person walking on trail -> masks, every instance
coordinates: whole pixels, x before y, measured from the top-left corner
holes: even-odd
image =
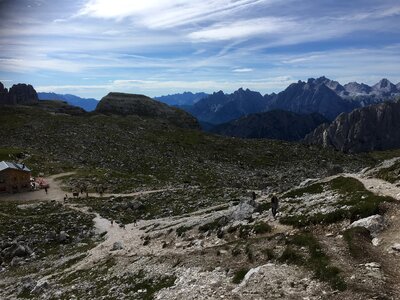
[[[48,194],[48,188],[46,186],[44,189],[46,194]]]
[[[272,214],[274,218],[275,219],[276,219],[276,215],[278,210],[279,205],[279,201],[277,196],[275,195],[277,194],[273,194],[271,198],[271,206]]]

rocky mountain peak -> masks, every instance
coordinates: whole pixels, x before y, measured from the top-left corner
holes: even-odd
[[[349,83],[344,85],[345,90],[351,95],[364,94],[369,94],[371,91],[371,87],[363,83],[360,84],[356,82],[351,82]]]
[[[8,92],[2,83],[0,83],[0,104],[7,105],[28,105],[37,104],[39,101],[38,96],[35,90],[32,85],[22,84],[17,84],[12,86]]]
[[[387,79],[385,78],[381,80],[376,84],[372,87],[372,89],[379,92],[390,93],[394,93],[399,92],[396,86]]]

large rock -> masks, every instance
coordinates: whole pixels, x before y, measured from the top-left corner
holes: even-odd
[[[115,242],[114,242],[113,246],[111,250],[112,251],[116,251],[121,250],[125,247],[123,247],[123,243],[119,241]]]
[[[379,232],[383,230],[385,226],[385,224],[383,216],[379,215],[372,215],[372,216],[362,219],[356,221],[352,223],[349,227],[350,228],[359,227],[363,227],[370,231],[371,235],[372,236],[376,236]]]
[[[344,113],[339,116],[330,124],[323,124],[304,138],[307,144],[318,144],[324,147],[331,147],[344,152],[354,153],[381,150],[385,150],[400,147],[400,102],[386,102],[380,104],[357,109],[350,113],[346,114]]]
[[[0,83],[0,105],[29,105],[36,104],[39,102],[37,94],[35,90],[31,85],[23,84],[17,84],[12,86],[8,92],[2,83]]]
[[[102,98],[96,108],[97,112],[108,114],[129,115],[137,115],[143,117],[157,118],[166,120],[175,125],[180,127],[187,128],[198,129],[199,125],[196,119],[186,112],[177,108],[168,106],[168,105],[152,99],[143,95],[119,93],[109,93],[108,95]]]
[[[257,203],[253,200],[249,200],[247,201],[241,201],[234,211],[232,212],[231,217],[234,221],[241,221],[250,218],[257,208]]]

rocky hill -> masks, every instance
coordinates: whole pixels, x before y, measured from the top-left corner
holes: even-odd
[[[119,93],[110,93],[101,99],[96,108],[96,112],[107,114],[125,115],[135,115],[143,117],[155,118],[167,120],[172,123],[180,127],[187,128],[198,129],[199,125],[196,119],[186,112],[180,109],[172,107],[143,95]]]
[[[53,93],[39,92],[38,94],[39,100],[57,100],[64,101],[71,105],[82,108],[83,109],[89,112],[95,110],[96,107],[99,101],[93,98],[82,98],[78,96],[70,94],[59,94]]]
[[[240,88],[240,89],[231,94],[225,94],[221,91],[212,94],[196,103],[191,107],[187,109],[190,112],[201,121],[204,122],[214,124],[221,124],[238,118],[244,115],[263,111],[266,109],[267,101],[260,93]]]
[[[8,91],[0,81],[0,105],[28,105],[37,104],[39,100],[38,101],[38,96],[35,90],[31,85],[23,84],[17,84],[12,86],[9,91]]]
[[[283,140],[290,141],[301,140],[309,133],[321,124],[329,121],[320,114],[315,113],[307,115],[303,115],[285,111],[270,111],[262,113],[251,114],[231,122],[219,125],[211,129],[211,132],[217,133],[222,135],[246,138],[262,138]]]
[[[319,127],[313,132],[306,136],[305,141],[310,144],[318,144],[327,147],[332,147],[338,150],[351,153],[390,149],[400,147],[400,102],[388,102],[357,109],[348,114],[344,113],[339,116],[330,124],[324,124]]]

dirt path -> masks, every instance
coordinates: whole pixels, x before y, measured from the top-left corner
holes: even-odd
[[[400,200],[400,188],[395,185],[383,180],[377,178],[371,177],[367,177],[366,175],[362,174],[344,174],[344,176],[354,178],[362,182],[366,189],[374,193],[375,194],[383,196],[388,196],[392,197],[397,200]]]
[[[59,179],[63,177],[68,176],[75,174],[75,172],[67,172],[50,176],[44,179],[49,183],[49,187],[47,194],[44,189],[13,194],[0,194],[0,199],[3,200],[30,201],[40,200],[44,200],[51,201],[49,200],[63,201],[66,194],[70,197],[72,196],[71,193],[64,191],[61,187]],[[178,189],[167,188],[163,189],[144,191],[129,193],[117,193],[113,194],[109,193],[101,195],[97,193],[90,193],[89,196],[97,198],[100,197],[133,197],[155,193],[160,193],[160,192],[177,190]]]

